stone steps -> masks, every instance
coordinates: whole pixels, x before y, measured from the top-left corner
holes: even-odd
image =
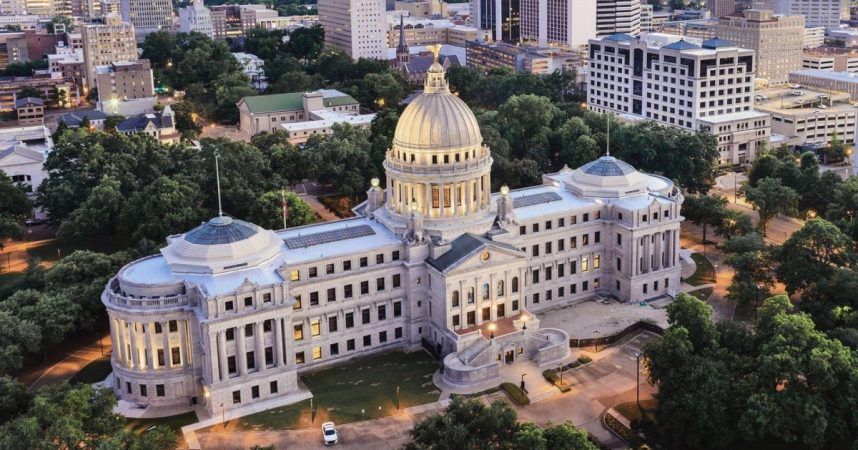
[[[560,394],[561,393],[559,389],[553,386],[552,389],[541,392],[532,396],[528,395],[531,403],[534,403],[548,399]]]

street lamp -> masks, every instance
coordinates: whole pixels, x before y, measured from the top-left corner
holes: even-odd
[[[807,213],[807,217],[808,219],[812,219],[816,218],[817,214],[814,210],[809,210]]]
[[[523,391],[525,391],[525,383],[524,378],[527,374],[526,373],[522,373],[521,376],[520,389]]]
[[[641,409],[640,402],[640,359],[643,353],[639,352],[635,352],[636,362],[636,402],[639,409]]]
[[[490,339],[494,339],[494,330],[496,329],[496,325],[494,323],[490,323],[492,324],[489,324],[488,329],[490,332]]]
[[[529,318],[526,314],[522,314],[521,316],[522,326],[522,330],[527,330],[527,329],[526,323]]]
[[[558,363],[559,378],[558,387],[562,386],[563,366],[561,361],[560,363]]]

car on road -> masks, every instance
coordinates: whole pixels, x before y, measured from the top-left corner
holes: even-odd
[[[335,426],[333,422],[326,422],[322,424],[323,439],[326,446],[338,444],[338,439],[337,432]]]

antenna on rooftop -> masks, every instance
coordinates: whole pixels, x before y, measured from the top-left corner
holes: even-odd
[[[610,129],[611,121],[609,113],[606,113],[605,116],[606,116],[607,124],[606,148],[606,156],[610,156]]]
[[[218,162],[219,156],[216,152],[214,155],[215,160],[216,178],[217,193],[218,203],[218,216],[221,217],[223,216],[222,206],[221,199],[221,193],[219,177],[219,166]]]

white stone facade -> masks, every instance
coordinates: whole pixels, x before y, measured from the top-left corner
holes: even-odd
[[[448,89],[443,68],[436,62],[429,70],[424,92],[403,111],[385,164],[387,188],[374,180],[357,218],[273,231],[227,217],[218,217],[182,235],[171,236],[160,254],[129,263],[109,282],[102,299],[110,315],[114,346],[115,391],[120,398],[145,405],[204,403],[209,412],[217,413],[296,391],[300,373],[372,353],[395,348],[409,350],[428,345],[445,357],[444,383],[459,386],[474,386],[497,380],[499,366],[524,357],[546,367],[569,361],[569,335],[562,330],[541,328],[531,312],[581,301],[596,295],[609,295],[625,301],[638,301],[670,294],[680,286],[678,251],[683,196],[669,179],[641,173],[609,155],[576,169],[545,175],[541,186],[490,193],[491,156],[471,110]]]

